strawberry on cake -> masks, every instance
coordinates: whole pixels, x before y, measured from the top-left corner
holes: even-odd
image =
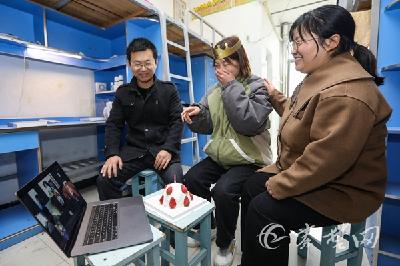
[[[180,183],[171,183],[166,185],[162,194],[159,200],[160,204],[171,209],[179,208],[184,207],[188,207],[193,200],[193,196],[188,190],[184,184]]]

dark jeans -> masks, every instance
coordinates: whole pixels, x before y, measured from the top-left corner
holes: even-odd
[[[260,265],[279,266],[287,266],[289,257],[290,231],[305,228],[307,223],[310,226],[320,227],[339,224],[339,223],[322,215],[298,201],[292,198],[277,200],[273,198],[266,192],[265,183],[273,174],[257,172],[248,179],[244,186],[241,199],[241,227],[242,255],[241,266],[256,266]]]
[[[160,171],[154,169],[154,164],[155,158],[151,154],[147,153],[142,157],[132,160],[123,163],[122,170],[118,169],[117,176],[112,178],[104,177],[100,174],[97,179],[97,187],[99,195],[100,200],[104,200],[118,198],[122,198],[122,193],[121,188],[127,180],[131,178],[136,174],[143,170],[147,169],[151,169],[155,171],[162,179],[165,184],[174,182],[174,176],[176,176],[176,182],[183,182],[183,175],[182,168],[180,163],[175,163],[169,164],[165,170]]]
[[[217,236],[216,243],[218,247],[223,249],[228,247],[231,242],[235,237],[235,233],[238,215],[239,215],[239,200],[244,182],[246,181],[248,177],[254,173],[259,167],[252,165],[248,165],[234,166],[226,170],[208,157],[203,160],[191,168],[184,177],[189,191],[196,195],[211,201],[211,197],[213,198],[216,206],[215,213],[217,232]],[[214,188],[210,191],[211,184],[215,184]]]

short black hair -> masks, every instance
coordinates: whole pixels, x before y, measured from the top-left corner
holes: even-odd
[[[131,59],[131,53],[133,52],[144,51],[148,49],[150,49],[151,50],[153,54],[153,58],[157,61],[157,50],[154,44],[149,40],[145,38],[136,38],[131,41],[127,48],[126,53],[127,59],[129,63]]]

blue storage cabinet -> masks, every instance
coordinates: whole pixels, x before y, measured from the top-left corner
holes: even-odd
[[[125,48],[133,39],[142,37],[150,40],[156,47],[158,53],[157,58],[157,65],[156,76],[161,79],[162,77],[162,70],[164,67],[164,63],[161,56],[162,46],[161,31],[161,27],[159,21],[152,19],[148,19],[136,18],[130,20],[126,22],[126,43]],[[132,77],[132,74],[129,70],[127,81],[130,81]]]
[[[35,4],[21,0],[16,0],[12,1],[0,1],[0,32],[12,35],[24,40],[34,43],[38,43],[44,45],[43,17],[43,8]]]
[[[194,88],[194,94],[195,102],[199,102],[204,95],[206,94],[207,90],[211,89],[217,82],[214,70],[213,63],[213,59],[205,55],[193,57],[191,62],[192,66],[192,72]],[[209,135],[198,134],[199,143],[200,149],[200,157],[204,158],[207,156],[204,151],[204,147],[208,141]]]
[[[173,54],[169,54],[169,61],[170,73],[181,76],[187,76],[186,62],[185,58],[179,57]],[[176,87],[178,91],[182,104],[190,104],[189,91],[189,85],[188,81],[172,78],[171,81]],[[193,142],[189,142],[181,144],[181,161],[183,165],[187,165],[189,166],[193,165]],[[182,138],[187,138],[191,137],[191,131],[185,123],[184,126]]]
[[[399,224],[400,218],[400,170],[399,166],[400,162],[400,54],[398,46],[400,42],[400,0],[380,0],[380,7],[379,38],[377,57],[378,61],[378,69],[381,75],[385,77],[385,84],[381,86],[381,90],[393,110],[392,116],[388,123],[389,134],[387,140],[388,181],[385,200],[382,207],[381,220],[381,227],[378,256],[377,260],[378,264],[383,266],[400,265],[400,228]]]
[[[16,157],[18,184],[19,188],[27,183],[30,179],[38,174],[40,169],[39,162],[39,140],[37,132],[21,132],[17,133],[12,133],[0,134],[0,153],[15,153]],[[36,220],[32,216],[22,205],[18,204],[4,209],[0,209],[0,250],[4,249],[10,246],[34,235],[41,231],[41,229],[37,224]]]
[[[213,59],[206,55],[200,55],[198,56],[193,56],[191,60],[193,85],[194,99],[195,102],[199,102],[206,93],[206,91],[216,84],[217,80],[214,72],[213,63]],[[174,55],[169,55],[170,68],[170,72],[182,76],[186,76],[187,74],[185,59]],[[179,92],[182,104],[190,104],[189,93],[189,84],[187,81],[175,79],[173,78],[172,80]],[[181,151],[181,157],[183,165],[193,165],[193,148],[192,141],[188,143],[182,144]],[[204,158],[207,156],[203,151],[208,139],[208,135],[198,134],[200,154],[200,158]],[[191,137],[191,131],[185,123],[183,134],[183,138],[187,138]]]

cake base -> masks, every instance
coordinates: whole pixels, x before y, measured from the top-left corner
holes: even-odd
[[[193,194],[193,199],[188,207],[182,207],[171,209],[170,207],[161,205],[159,201],[162,194],[158,193],[154,193],[157,194],[149,198],[144,199],[144,203],[146,210],[151,213],[155,213],[162,218],[168,221],[173,221],[184,217],[191,214],[195,210],[202,206],[207,200],[197,196]]]

